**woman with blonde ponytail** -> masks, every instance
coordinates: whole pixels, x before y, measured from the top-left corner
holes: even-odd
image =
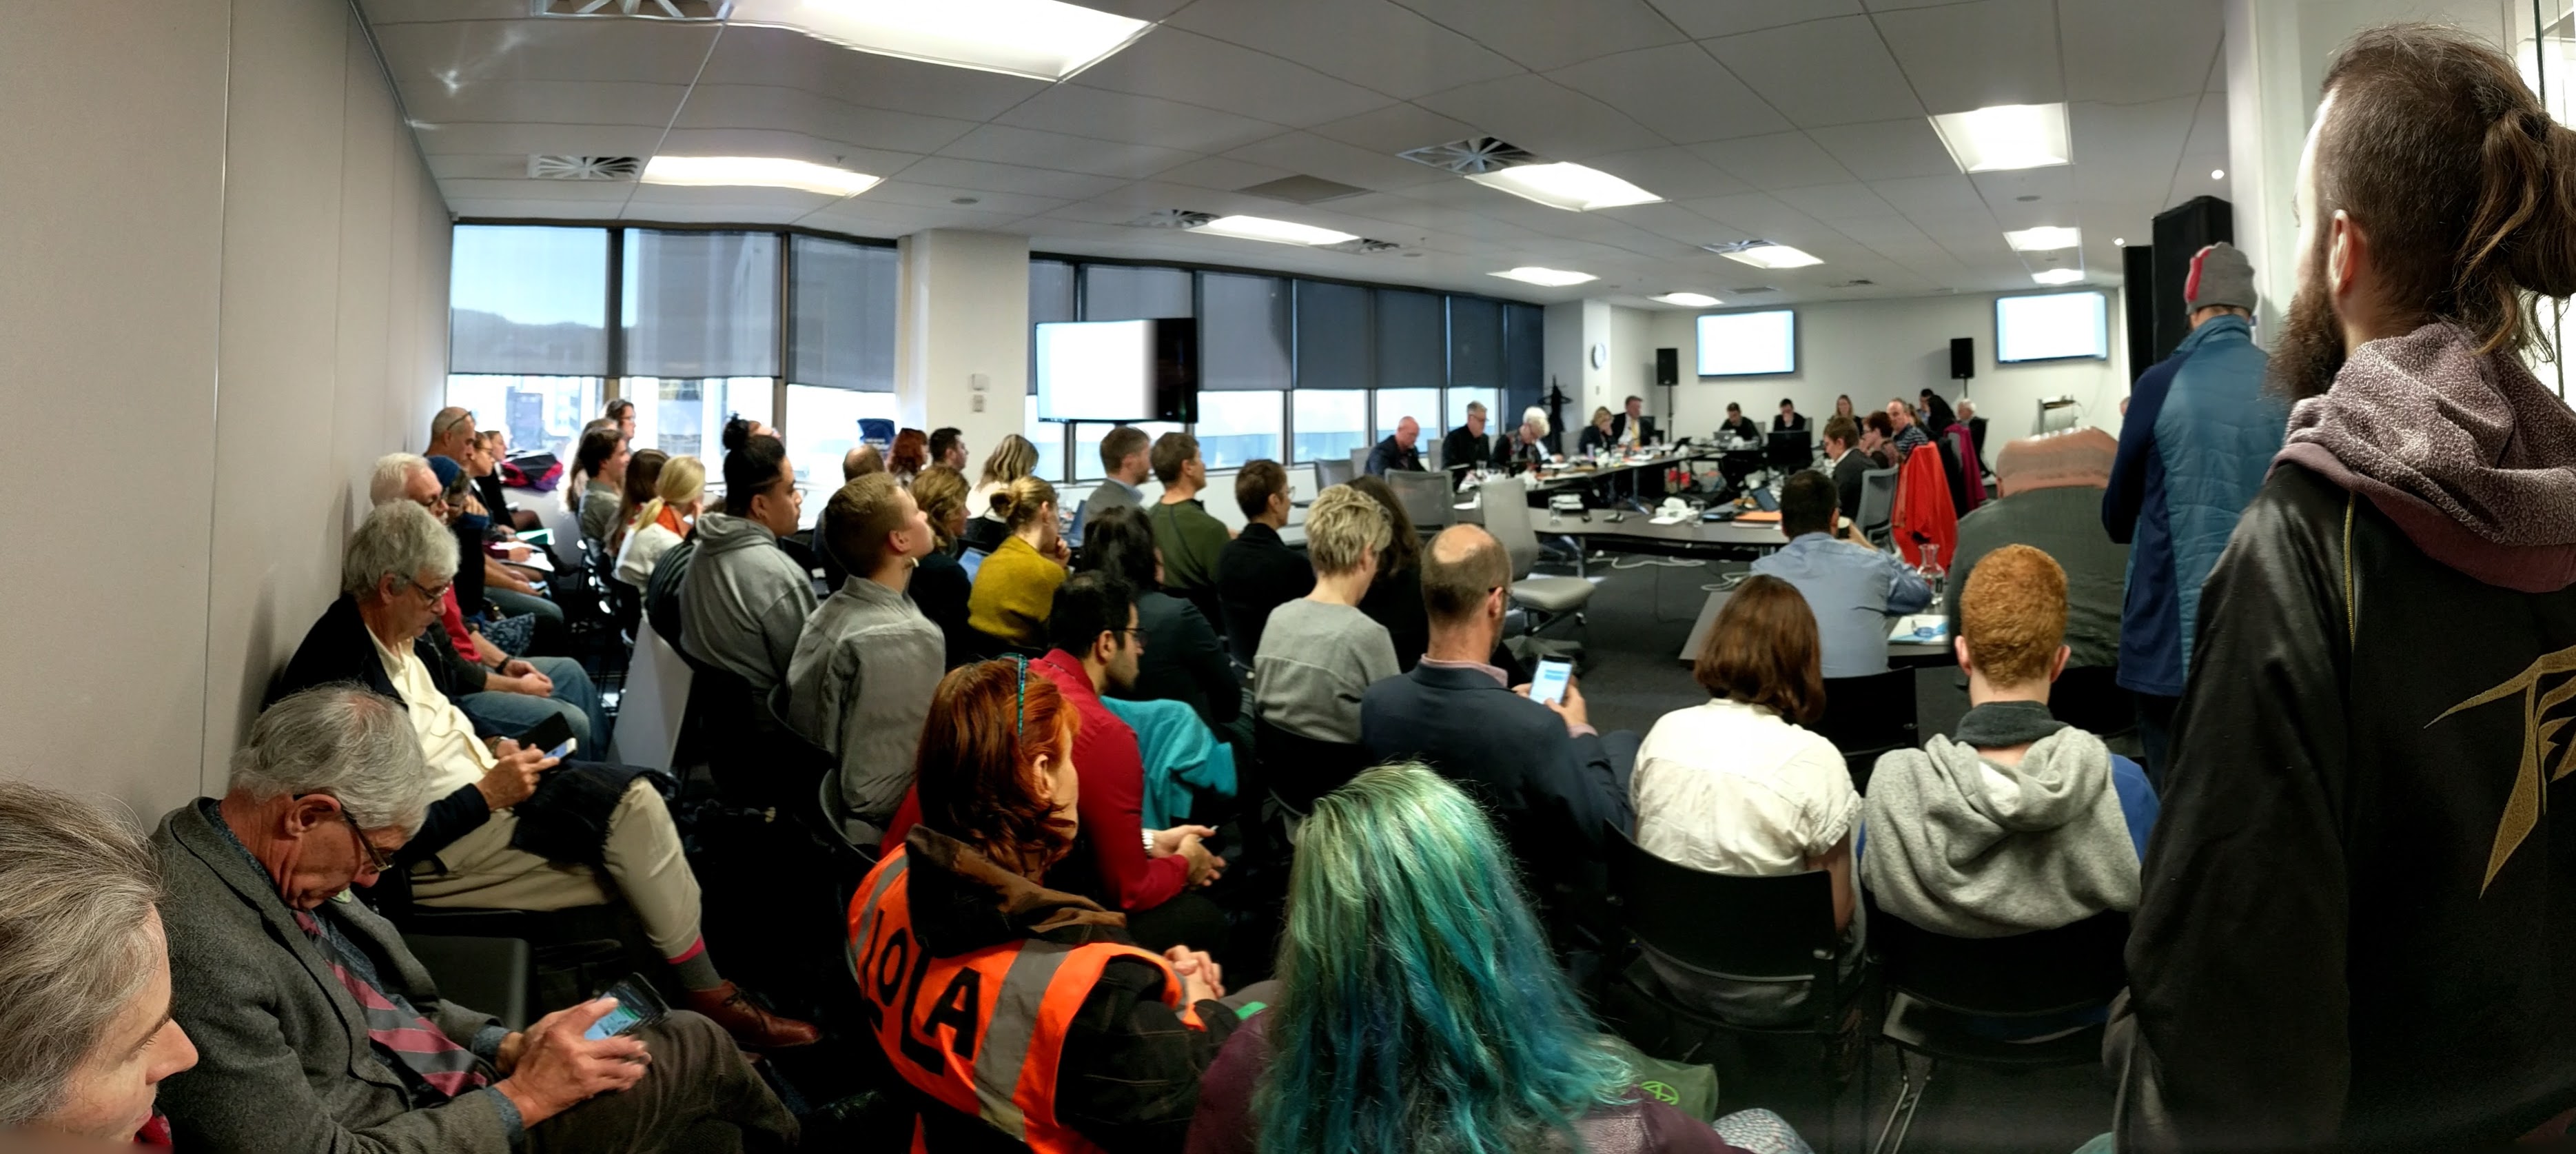
[[[619,579],[635,589],[644,589],[659,558],[686,537],[703,508],[704,464],[694,456],[672,457],[661,465],[654,498],[639,509],[633,527],[620,550],[616,572]]]

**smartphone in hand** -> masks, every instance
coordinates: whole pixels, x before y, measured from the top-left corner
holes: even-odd
[[[1530,692],[1531,699],[1548,704],[1561,704],[1572,673],[1572,663],[1559,660],[1541,660],[1537,665]]]
[[[668,1008],[649,982],[640,975],[629,975],[593,997],[615,997],[618,1005],[584,1032],[585,1039],[598,1040],[629,1034],[660,1020],[668,1014]]]

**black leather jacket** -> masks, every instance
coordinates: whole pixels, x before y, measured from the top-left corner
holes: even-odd
[[[2576,589],[2532,595],[2481,584],[2428,557],[2374,507],[2306,469],[2285,463],[2275,468],[2207,581],[2162,809],[2143,867],[2144,890],[2128,952],[2134,1020],[2114,1023],[2112,1058],[2128,1057],[2119,1123],[2123,1150],[2447,1147],[2512,1139],[2576,1104],[2576,829],[2555,837],[2556,814],[2576,813],[2566,721],[2576,710]]]

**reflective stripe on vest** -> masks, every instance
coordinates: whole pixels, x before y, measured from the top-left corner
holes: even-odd
[[[1133,956],[1165,972],[1163,1000],[1178,1009],[1180,984],[1163,959],[1135,947],[1102,942],[1074,946],[1025,938],[945,958],[931,957],[913,936],[908,903],[908,851],[898,849],[871,872],[849,912],[851,967],[876,1038],[890,1065],[920,1092],[1046,1154],[1089,1152],[1098,1148],[1055,1119],[1053,1100],[1064,1041],[1074,1019],[1108,961]]]

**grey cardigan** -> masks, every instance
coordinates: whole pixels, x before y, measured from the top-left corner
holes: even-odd
[[[475,1090],[436,1107],[414,1108],[401,1077],[374,1055],[360,1006],[333,974],[331,963],[295,922],[269,877],[253,864],[196,801],[167,814],[153,838],[168,895],[162,904],[173,980],[172,1013],[198,1047],[199,1063],[161,1083],[158,1096],[180,1149],[369,1152],[510,1152],[510,1113],[494,1089]],[[352,900],[336,910],[340,926],[383,963],[377,975],[386,991],[406,998],[447,1036],[464,1046],[496,1019],[443,1001],[392,925]]]
[[[863,845],[877,841],[913,781],[916,752],[933,694],[945,672],[946,635],[903,594],[854,574],[807,619],[787,671],[787,723],[839,759],[835,816]],[[852,828],[854,818],[872,828]]]
[[[1298,735],[1320,741],[1354,744],[1361,740],[1361,700],[1371,683],[1400,674],[1389,631],[1356,608],[1300,597],[1281,604],[1270,612],[1254,664],[1254,704],[1258,718]]]

